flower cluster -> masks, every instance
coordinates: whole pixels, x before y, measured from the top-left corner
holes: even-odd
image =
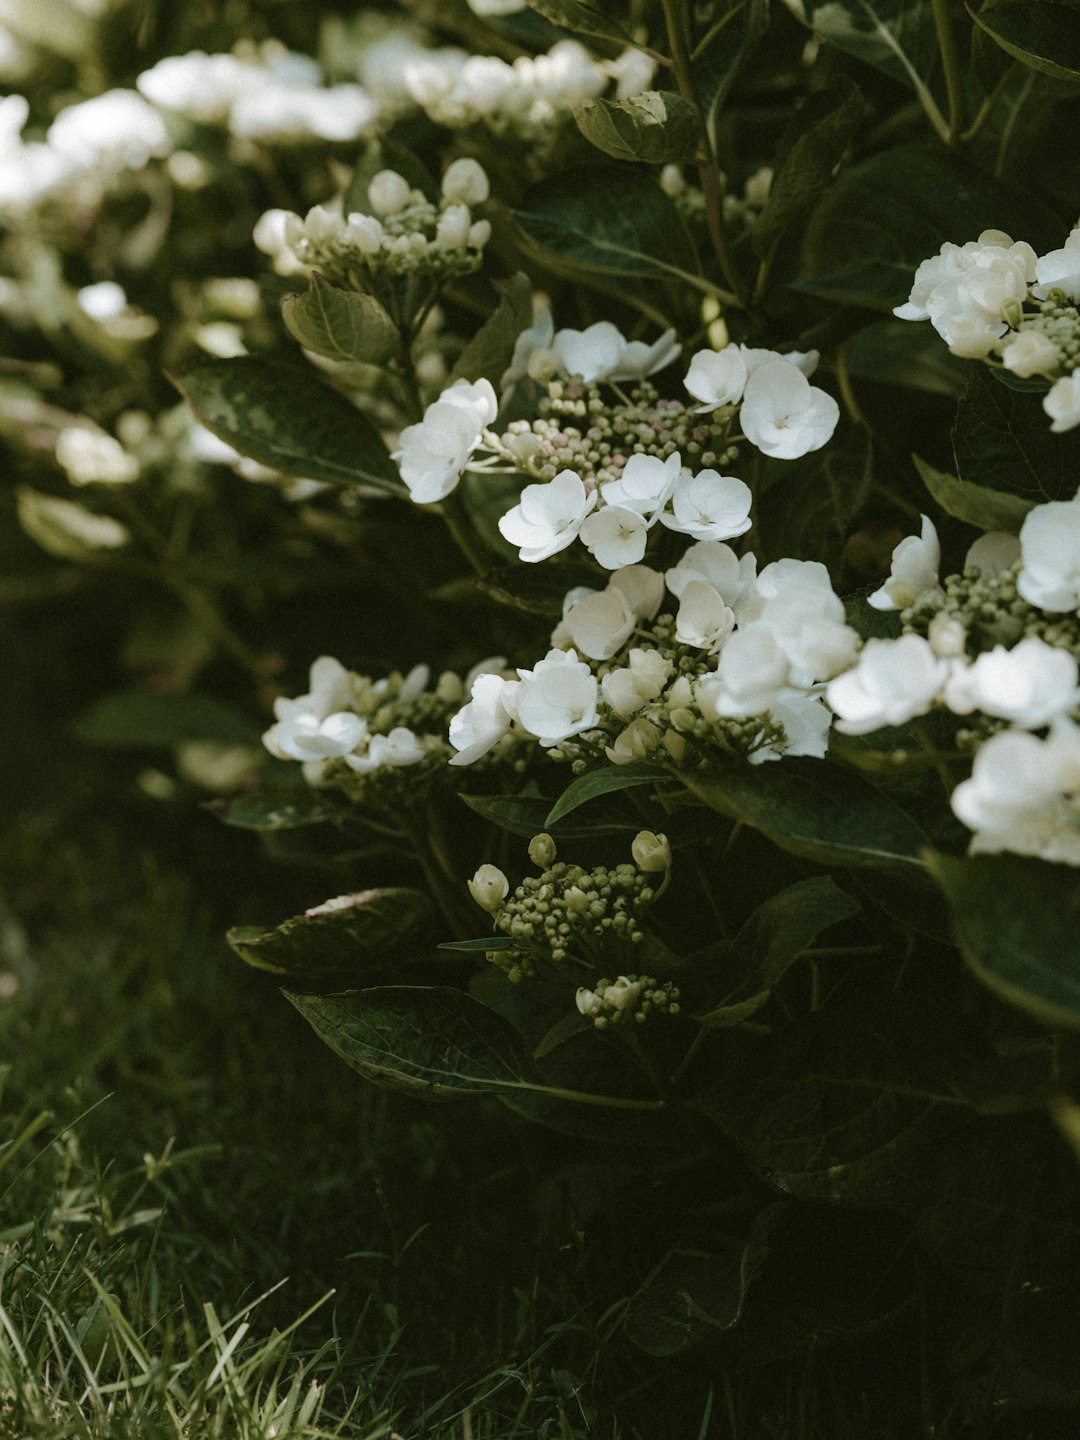
[[[754,555],[739,557],[722,541],[696,541],[678,564],[663,575],[641,564],[619,568],[602,591],[580,588],[569,592],[548,655],[531,669],[518,669],[516,679],[493,673],[476,678],[468,701],[451,721],[452,764],[469,765],[514,733],[532,736],[557,759],[580,761],[603,756],[616,765],[654,758],[689,768],[720,756],[745,755],[755,764],[787,754],[824,755],[831,716],[819,699],[819,686],[849,668],[860,645],[823,565],[793,560],[774,562],[757,574]],[[660,613],[666,589],[678,602],[677,610]]]
[[[436,123],[454,130],[481,125],[497,136],[533,142],[548,140],[575,106],[597,98],[615,79],[619,98],[624,98],[649,86],[654,64],[639,51],[629,50],[614,61],[597,61],[579,41],[561,40],[540,56],[521,56],[510,63],[491,55],[471,55],[457,48],[437,49],[405,62],[404,79],[411,97]]]
[[[496,933],[513,943],[489,950],[487,959],[499,966],[513,983],[532,976],[546,963],[571,974],[576,966],[592,969],[613,959],[629,958],[646,937],[637,915],[661,896],[669,880],[671,856],[665,837],[642,831],[632,844],[633,862],[585,869],[579,865],[557,860],[555,844],[548,834],[533,836],[528,852],[541,874],[526,877],[511,894],[508,878],[496,865],[482,864],[467,885],[474,900],[491,915]],[[603,979],[577,989],[576,1008],[602,1029],[632,1016],[642,1022],[653,1008],[677,1014],[679,991],[668,982],[660,985],[654,977],[625,973],[613,982]]]
[[[533,480],[499,523],[500,531],[526,564],[542,561],[580,540],[602,567],[613,570],[643,560],[651,531],[657,525],[695,539],[728,540],[750,529],[751,491],[742,480],[715,467],[731,465],[743,438],[767,455],[790,460],[822,447],[832,435],[838,419],[837,402],[807,379],[817,362],[817,353],[787,355],[735,345],[694,355],[685,382],[696,405],[660,399],[646,378],[673,361],[681,351],[669,330],[652,345],[629,341],[609,322],[556,331],[547,311],[519,339],[501,383],[504,396],[525,376],[546,383],[536,420],[511,422],[501,435],[482,428],[461,444],[455,426],[441,439],[446,404],[456,404],[453,390],[445,391],[429,409],[423,423],[404,432],[397,458],[412,498],[422,503],[451,493],[465,469],[510,468]],[[638,382],[627,397],[618,387],[627,380]],[[601,385],[615,390],[615,400],[604,397]],[[471,458],[481,445],[488,455]]]
[[[921,537],[908,537],[894,552],[892,575],[870,601],[880,608],[900,609],[904,633],[895,640],[868,640],[852,667],[832,680],[825,693],[840,732],[863,736],[887,726],[902,726],[935,709],[956,716],[958,747],[977,747],[972,776],[952,791],[953,813],[974,832],[971,851],[1012,851],[1080,865],[1080,663],[1080,500],[1036,506],[1026,517],[1019,538],[991,532],[970,547],[963,572],[938,582],[940,551],[934,525],[924,516]]]
[[[420,664],[404,676],[398,673],[376,680],[348,671],[334,657],[322,656],[311,665],[309,692],[291,699],[279,698],[274,705],[275,723],[263,736],[263,744],[276,758],[303,762],[303,772],[310,785],[337,787],[357,801],[370,805],[399,798],[402,790],[395,777],[406,771],[405,784],[414,787],[417,777],[443,767],[452,753],[446,739],[447,722],[477,678],[503,663],[499,657],[482,663],[465,678],[446,670],[431,689],[429,667]]]
[[[315,205],[303,217],[284,210],[268,210],[257,223],[254,236],[257,246],[274,259],[275,269],[282,274],[306,274],[316,267],[329,278],[357,289],[370,291],[376,278],[424,273],[440,279],[477,270],[492,230],[488,219],[473,219],[472,208],[486,201],[489,191],[486,173],[476,161],[464,158],[451,163],[443,178],[438,205],[393,169],[375,174],[368,186],[369,212],[343,213],[341,205]]]
[[[240,43],[231,53],[206,54],[200,51],[166,57],[139,76],[136,82],[140,94],[166,112],[196,123],[224,127],[235,139],[273,146],[318,142],[352,142],[365,133],[376,119],[377,105],[358,84],[325,86],[320,65],[308,56],[287,50],[280,42],[270,40],[258,45]]]
[[[1052,383],[1042,402],[1054,432],[1064,432],[1080,424],[1080,249],[1080,226],[1072,230],[1063,247],[1040,256],[1025,242],[1015,242],[1003,232],[991,230],[962,245],[945,242],[939,254],[920,263],[908,301],[893,312],[902,319],[918,321],[929,319],[954,354],[995,362],[1021,378],[1041,377]]]

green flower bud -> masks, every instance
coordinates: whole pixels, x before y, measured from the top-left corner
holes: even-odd
[[[666,871],[670,867],[671,859],[670,845],[665,835],[647,831],[640,831],[636,836],[631,847],[634,860],[640,870],[647,873]]]
[[[505,874],[497,867],[491,864],[483,864],[478,869],[472,879],[468,881],[468,888],[472,897],[481,908],[493,914],[498,911],[509,890],[509,883]]]
[[[535,836],[530,840],[528,850],[530,860],[541,869],[547,869],[555,862],[557,852],[555,843],[550,835],[545,832]]]

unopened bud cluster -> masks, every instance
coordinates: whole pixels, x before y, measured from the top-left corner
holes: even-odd
[[[274,257],[277,268],[284,273],[302,273],[316,268],[335,282],[366,291],[377,277],[422,274],[439,279],[478,270],[492,228],[488,219],[473,219],[472,207],[488,199],[487,175],[475,160],[459,160],[447,170],[438,205],[397,172],[388,169],[375,174],[368,186],[368,212],[355,211],[345,214],[336,206],[314,205],[304,217],[280,210],[266,213],[255,230],[256,244]]]
[[[656,1011],[673,1016],[679,1013],[680,990],[671,982],[658,982],[653,976],[630,974],[618,976],[614,982],[604,979],[598,980],[593,989],[580,987],[574,1000],[581,1016],[592,1019],[596,1029],[601,1030],[623,1023],[631,1018],[638,1023],[644,1023],[652,1012]]]
[[[516,942],[513,950],[495,949],[487,957],[504,969],[512,982],[534,974],[537,962],[549,961],[560,967],[573,962],[594,964],[615,945],[617,953],[640,943],[645,936],[637,918],[638,912],[658,897],[657,872],[667,873],[671,854],[665,837],[642,831],[634,843],[635,862],[586,869],[579,865],[557,860],[555,842],[545,833],[532,838],[529,855],[540,868],[539,876],[527,876],[512,892],[504,872],[490,864],[481,865],[468,886],[473,899],[492,916],[495,930]]]
[[[1023,562],[1017,561],[1006,569],[986,576],[976,566],[969,566],[962,572],[944,578],[939,591],[921,597],[916,604],[901,611],[903,630],[927,636],[937,654],[975,657],[997,646],[1012,647],[1026,637],[1036,637],[1055,647],[1068,650],[1080,660],[1080,620],[1075,613],[1051,614],[1029,603],[1016,590]]]

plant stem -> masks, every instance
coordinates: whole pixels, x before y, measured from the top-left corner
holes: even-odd
[[[963,101],[962,86],[949,0],[932,0],[932,8],[945,77],[948,115],[945,143],[953,148],[960,137]]]
[[[1004,72],[994,87],[983,101],[970,126],[959,137],[961,143],[968,143],[976,136],[986,122],[1015,72],[1018,62],[1014,61]]]
[[[440,510],[448,529],[463,555],[472,567],[476,575],[483,576],[490,567],[483,547],[473,529],[471,521],[459,495],[451,493],[440,504]]]

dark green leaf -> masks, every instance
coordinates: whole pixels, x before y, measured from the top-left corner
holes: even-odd
[[[712,148],[717,149],[719,119],[726,101],[737,79],[765,36],[769,22],[769,0],[726,0],[722,9],[720,4],[703,5],[694,47],[694,78]]]
[[[557,26],[569,31],[615,42],[622,46],[634,46],[634,37],[615,21],[581,0],[525,0],[529,7]]]
[[[570,590],[580,586],[598,587],[599,576],[588,564],[554,562],[541,565],[508,565],[489,572],[476,582],[482,591],[501,603],[526,612],[556,618],[561,617],[566,595]]]
[[[826,930],[859,913],[860,907],[854,899],[839,888],[830,877],[811,877],[786,888],[764,902],[747,921],[734,942],[735,948],[743,948],[752,956],[766,986],[774,987],[793,962]]]
[[[852,426],[821,450],[792,461],[766,459],[759,494],[758,519],[763,547],[769,555],[820,561],[833,570],[842,563],[845,543],[852,532],[854,519],[865,504],[871,490],[874,457],[870,433]]]
[[[932,496],[947,514],[985,531],[1006,531],[1017,534],[1026,515],[1032,509],[1034,502],[1025,500],[1018,496],[959,479],[954,476],[936,470],[917,456],[912,456],[913,461],[920,476]]]
[[[674,91],[643,91],[623,101],[594,100],[575,107],[573,114],[578,128],[588,141],[606,154],[618,160],[662,164],[693,159],[701,141],[701,117],[696,105]]]
[[[312,276],[308,292],[285,298],[282,309],[287,328],[302,346],[320,355],[336,361],[357,362],[380,365],[400,349],[399,329],[379,301],[370,295],[338,289],[316,272]]]
[[[430,1099],[444,1099],[532,1087],[535,1073],[526,1050],[508,1023],[465,993],[448,987],[380,987],[323,997],[285,992],[287,997],[325,1043],[365,1079]]]
[[[783,142],[783,158],[775,174],[766,204],[751,232],[752,245],[760,258],[769,256],[787,231],[802,222],[819,196],[829,185],[860,124],[865,107],[859,88],[843,77],[835,88],[814,93],[799,109]]]
[[[879,69],[892,78],[922,94],[929,94],[928,79],[938,59],[938,44],[931,0],[785,0],[788,9],[815,33],[845,52]]]
[[[623,1325],[629,1338],[647,1354],[664,1357],[678,1354],[711,1335],[730,1329],[739,1321],[748,1291],[769,1253],[772,1234],[786,1207],[770,1206],[756,1217],[748,1235],[732,1239],[706,1253],[673,1249],[630,1302]]]
[[[443,942],[436,946],[439,950],[474,954],[514,948],[516,943],[511,937],[503,935],[492,935],[492,936],[452,942]]]
[[[131,690],[103,695],[73,724],[75,738],[85,744],[114,748],[170,746],[181,742],[198,740],[237,744],[259,745],[260,730],[241,714],[209,695],[160,693],[141,690]]]
[[[603,795],[644,785],[652,785],[665,778],[665,771],[659,766],[646,762],[638,762],[625,765],[605,767],[587,772],[571,782],[547,815],[545,829],[555,825],[564,817],[591,800]]]
[[[1080,11],[1075,4],[1063,3],[1059,0],[997,0],[979,10],[968,4],[968,11],[976,22],[1010,55],[1035,70],[1062,80],[1080,81]]]
[[[502,294],[499,305],[466,347],[454,367],[450,380],[461,378],[473,382],[485,377],[497,386],[510,363],[517,338],[530,324],[532,319],[531,297],[532,287],[529,277],[519,271],[507,281],[498,283]]]
[[[1003,998],[1049,1025],[1080,1028],[1080,879],[1076,868],[1013,855],[981,855],[959,859],[933,854],[926,863],[948,898],[959,943],[968,963],[981,980]]]
[[[325,793],[307,786],[292,786],[286,789],[267,788],[256,793],[210,802],[208,806],[223,822],[234,827],[259,831],[287,830],[324,823],[342,817],[342,805]]]
[[[607,274],[679,281],[705,287],[696,274],[697,266],[691,242],[677,209],[653,178],[635,169],[609,169],[590,167],[563,172],[530,189],[513,215],[529,241],[538,250],[540,258],[575,274]]]
[[[1050,422],[1036,395],[1019,393],[997,383],[984,367],[976,366],[968,390],[958,406],[952,437],[957,470],[961,480],[1020,496],[1033,503],[1071,498],[1075,494],[1080,466],[1080,429],[1057,435],[1050,431]]]
[[[541,797],[513,796],[478,796],[463,794],[459,797],[475,812],[513,834],[529,838],[546,831],[556,840],[582,840],[622,832],[636,833],[642,828],[638,821],[609,808],[594,807],[588,818],[574,816],[549,825],[548,818],[551,802]]]
[[[939,251],[943,238],[962,243],[988,228],[1001,228],[1022,236],[1040,250],[1058,246],[1066,225],[1044,202],[1016,182],[992,176],[956,156],[906,145],[883,151],[841,173],[825,193],[808,221],[800,277],[793,288],[829,298],[889,310],[907,300],[917,264]]]
[[[903,387],[955,398],[965,391],[970,375],[970,363],[949,353],[930,325],[889,319],[866,326],[847,342],[844,349],[845,362],[850,376],[886,385]]]
[[[315,379],[309,370],[282,366],[260,358],[243,357],[202,363],[185,373],[176,383],[200,422],[243,454],[286,473],[344,485],[367,485],[402,495],[405,491],[384,442],[372,422],[344,397]]]
[[[431,903],[423,893],[405,888],[374,889],[348,897],[352,903],[337,908],[298,915],[269,930],[256,926],[233,927],[226,936],[230,945],[248,964],[314,987],[329,981],[340,986],[362,979],[365,968],[395,956],[429,930],[434,916]]]
[[[928,843],[919,825],[861,776],[825,761],[797,758],[777,764],[754,767],[737,764],[707,778],[681,773],[680,778],[705,804],[764,833],[783,849],[822,864],[848,866],[920,866],[919,851]]]

